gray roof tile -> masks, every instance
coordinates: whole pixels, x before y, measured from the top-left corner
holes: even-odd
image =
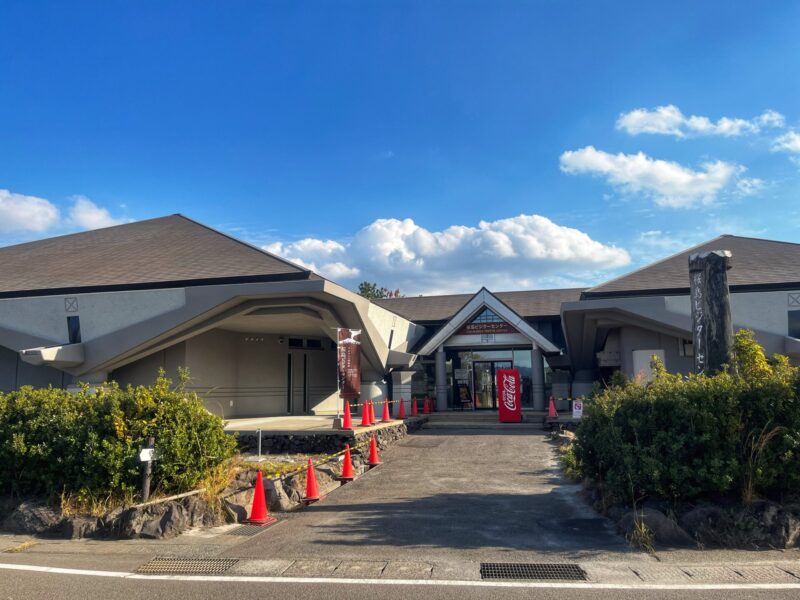
[[[454,295],[428,296],[417,296],[374,300],[375,303],[411,321],[419,322],[448,320],[472,298],[475,294],[458,294]],[[522,317],[533,317],[556,316],[560,314],[561,303],[579,300],[583,288],[569,288],[564,289],[500,292],[493,294]]]
[[[186,282],[195,280],[288,275],[306,277],[309,271],[180,215],[163,217],[0,248],[0,293],[7,296],[16,293],[55,289]]]
[[[683,251],[632,272],[590,288],[583,295],[588,298],[612,295],[641,295],[650,292],[670,291],[674,293],[687,291],[689,287],[688,256],[693,253],[716,250],[728,250],[732,252],[731,268],[728,274],[729,285],[733,288],[740,286],[770,286],[800,283],[800,244],[728,235],[724,235]]]

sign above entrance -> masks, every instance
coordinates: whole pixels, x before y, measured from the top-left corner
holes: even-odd
[[[496,371],[497,385],[497,392],[499,415],[500,422],[521,422],[520,381],[519,369],[499,369]]]
[[[456,333],[458,335],[485,334],[518,333],[517,329],[502,319],[493,311],[487,307],[476,317],[469,323],[461,327]]]
[[[337,333],[338,380],[340,397],[345,400],[351,401],[359,398],[361,377],[360,370],[360,344],[361,330],[357,330],[345,328],[338,328]]]
[[[482,334],[487,334],[518,333],[518,331],[511,325],[505,322],[488,322],[478,323],[475,322],[464,325],[461,329],[457,331],[457,335]]]

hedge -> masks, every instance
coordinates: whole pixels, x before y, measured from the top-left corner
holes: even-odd
[[[73,496],[80,500],[95,498],[132,498],[139,489],[141,478],[139,452],[149,435],[155,437],[158,457],[153,466],[152,489],[157,493],[178,493],[193,489],[218,465],[232,456],[236,448],[235,439],[224,432],[222,420],[208,412],[197,395],[183,390],[188,374],[183,371],[177,387],[161,371],[153,386],[122,387],[112,382],[92,389],[85,385],[76,393],[50,387],[38,389],[26,386],[17,391],[0,395],[0,491],[20,496]]]
[[[572,470],[598,484],[611,502],[636,502],[654,495],[675,502],[714,496],[737,496],[749,503],[757,497],[779,499],[800,494],[800,372],[782,355],[768,361],[750,331],[741,330],[735,336],[734,363],[729,369],[714,376],[669,374],[654,356],[654,378],[648,383],[616,379],[614,383],[596,395],[587,405],[569,461]]]

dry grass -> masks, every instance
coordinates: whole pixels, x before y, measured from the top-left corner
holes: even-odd
[[[633,529],[627,537],[630,544],[650,554],[655,554],[654,541],[654,534],[644,521],[643,514],[634,510],[634,518]]]
[[[97,496],[88,492],[82,492],[77,494],[67,493],[62,493],[60,500],[60,510],[64,517],[72,517],[82,515],[88,515],[96,517],[100,517],[105,515],[118,508],[131,504],[134,498],[128,497]]]
[[[16,546],[4,550],[5,553],[18,553],[23,552],[28,549],[36,545],[39,542],[33,541],[28,541],[20,544]]]
[[[742,493],[742,500],[745,506],[750,506],[757,498],[756,490],[758,473],[761,467],[763,453],[772,440],[776,437],[783,431],[784,427],[775,427],[768,431],[769,423],[767,423],[761,431],[757,433],[754,431],[749,434],[745,443],[747,453],[745,459]]]

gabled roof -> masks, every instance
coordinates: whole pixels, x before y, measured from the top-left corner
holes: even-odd
[[[168,284],[185,285],[219,281],[268,281],[272,279],[307,279],[312,273],[285,260],[180,215],[168,216],[0,248],[0,296],[10,297],[36,294],[57,293],[74,290],[89,291],[96,289],[134,289],[146,287],[162,287]]]
[[[727,275],[730,288],[744,290],[750,288],[790,286],[800,287],[800,244],[728,235],[723,235],[586,290],[582,297],[589,298],[656,294],[661,293],[689,293],[688,256],[693,253],[716,250],[728,250],[732,252],[731,268]]]
[[[434,352],[463,326],[471,321],[480,311],[486,307],[490,308],[495,314],[517,329],[517,331],[546,352],[555,353],[560,351],[557,347],[527,323],[524,318],[513,310],[484,287],[471,297],[451,319],[428,340],[424,344],[416,353],[420,355],[428,355]]]
[[[428,322],[445,321],[451,318],[472,298],[474,294],[455,294],[457,295],[419,296],[372,300],[378,305],[414,322]],[[585,288],[568,288],[566,289],[555,289],[524,291],[498,292],[494,295],[519,315],[526,318],[559,316],[562,302],[578,301]]]

